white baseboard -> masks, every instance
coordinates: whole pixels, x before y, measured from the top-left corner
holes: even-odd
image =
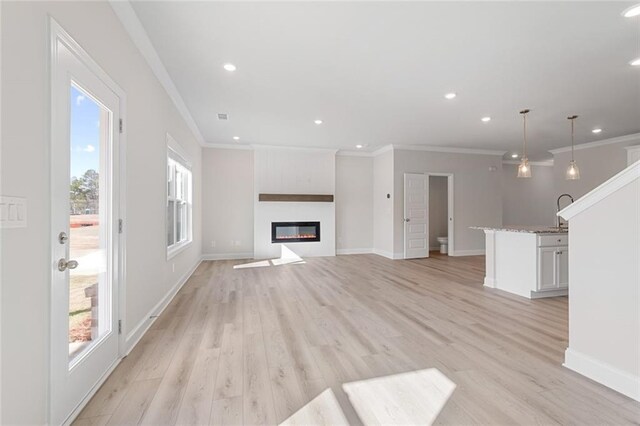
[[[373,250],[372,248],[372,253],[389,259],[394,259],[394,256],[392,252],[391,252],[380,250],[374,248]]]
[[[343,255],[362,254],[370,254],[374,252],[372,248],[357,248],[355,249],[337,249],[336,252],[337,255]]]
[[[495,279],[489,278],[485,276],[484,281],[484,286],[491,288],[495,288],[497,287],[497,283]]]
[[[565,361],[563,365],[567,368],[587,377],[635,400],[640,402],[640,378],[589,356],[571,349],[567,348],[565,352]]]
[[[202,261],[202,259],[199,259],[192,268],[187,271],[169,291],[148,313],[132,331],[126,336],[125,343],[125,348],[124,355],[128,354],[135,346],[150,327],[173,299],[177,293],[187,281],[195,271]]]
[[[202,254],[202,260],[224,260],[247,259],[254,259],[254,252],[244,252],[242,253],[231,253],[209,254]]]
[[[485,255],[485,249],[476,249],[472,250],[455,250],[451,256],[470,256]]]

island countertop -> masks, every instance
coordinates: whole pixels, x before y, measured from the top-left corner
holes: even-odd
[[[516,232],[526,233],[543,234],[551,234],[568,233],[568,228],[560,228],[553,226],[543,225],[538,226],[504,226],[500,228],[492,227],[488,227],[474,226],[469,228],[476,229],[486,231],[493,231]]]

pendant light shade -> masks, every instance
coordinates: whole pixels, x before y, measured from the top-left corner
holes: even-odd
[[[518,166],[518,170],[517,177],[520,178],[530,178],[531,176],[531,168],[528,159],[524,156],[521,160],[520,164]]]
[[[527,115],[530,110],[526,109],[519,112],[523,117],[523,154],[518,169],[517,178],[531,178],[531,168],[528,160],[526,151],[527,135],[526,131],[527,131],[526,125],[527,121]]]
[[[571,121],[571,160],[568,167],[566,171],[566,180],[576,180],[580,179],[580,172],[578,167],[574,159],[574,122],[578,117],[577,115],[573,115],[566,118]]]
[[[575,161],[571,160],[566,172],[566,179],[569,180],[576,180],[580,179],[580,174],[579,169]]]

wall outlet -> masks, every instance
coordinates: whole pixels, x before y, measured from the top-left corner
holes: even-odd
[[[175,272],[175,263],[172,263],[172,272],[176,273]]]
[[[216,247],[216,242],[217,241],[213,240],[211,242],[211,247],[214,248]]]

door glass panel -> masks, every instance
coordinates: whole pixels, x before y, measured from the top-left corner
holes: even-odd
[[[108,271],[109,235],[108,199],[107,194],[109,172],[105,155],[110,144],[112,114],[78,86],[72,85],[70,89],[70,211],[69,220],[68,259],[78,261],[78,267],[69,270],[69,358],[70,364],[111,330],[111,283]]]

